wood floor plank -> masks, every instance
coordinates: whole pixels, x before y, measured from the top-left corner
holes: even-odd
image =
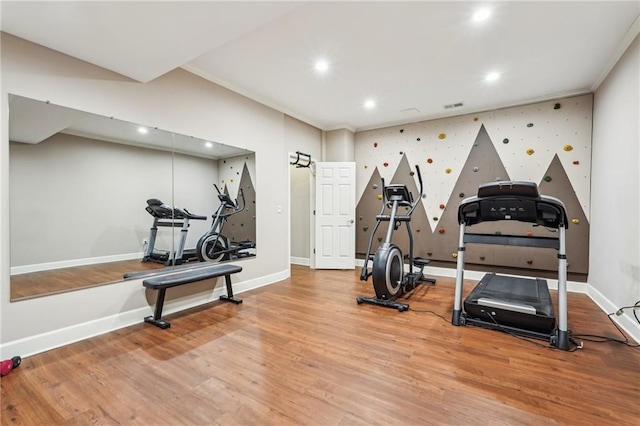
[[[2,379],[1,424],[48,425],[56,424],[211,425],[342,425],[488,424],[499,425],[586,424],[637,425],[640,417],[640,351],[619,344],[585,342],[584,348],[571,353],[548,348],[546,341],[533,343],[502,333],[475,327],[454,327],[450,324],[454,283],[452,278],[439,278],[435,286],[421,286],[408,298],[412,309],[407,312],[355,303],[356,296],[374,294],[370,283],[360,282],[357,271],[322,271],[293,266],[291,279],[242,294],[243,305],[213,303],[167,316],[173,326],[166,331],[143,323],[24,359],[21,367]],[[576,333],[617,336],[618,331],[586,295],[569,294],[569,326]],[[474,282],[465,283],[465,293],[472,289]]]

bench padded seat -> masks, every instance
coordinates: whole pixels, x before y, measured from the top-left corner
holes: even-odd
[[[157,290],[158,292],[154,315],[145,317],[144,321],[163,329],[169,328],[171,324],[166,321],[161,319],[166,291],[169,288],[191,283],[224,276],[227,290],[227,295],[220,296],[220,300],[232,302],[236,304],[242,303],[242,300],[234,297],[231,282],[231,274],[242,272],[242,267],[231,264],[216,264],[210,266],[177,272],[159,276],[154,276],[143,281],[143,286],[151,290]]]

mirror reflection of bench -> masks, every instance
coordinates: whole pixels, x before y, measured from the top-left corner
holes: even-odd
[[[242,303],[242,299],[234,298],[231,282],[231,275],[242,271],[242,267],[230,264],[217,264],[205,267],[181,271],[167,275],[152,276],[143,281],[143,286],[149,289],[158,291],[154,315],[145,317],[144,321],[163,329],[169,328],[171,324],[166,321],[161,319],[166,291],[169,288],[197,282],[205,280],[224,276],[227,290],[227,295],[221,295],[219,300],[228,301],[238,304]]]

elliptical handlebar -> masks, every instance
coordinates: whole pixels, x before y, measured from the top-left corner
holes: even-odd
[[[423,182],[420,170],[419,165],[416,164],[415,169],[416,167],[416,174],[417,174],[420,186],[419,196],[415,198],[412,204],[410,209],[407,214],[408,215],[410,216],[413,212],[422,198],[424,193],[423,191],[424,189]]]
[[[238,204],[238,199],[233,200],[226,194],[222,192],[216,184],[213,184],[215,188],[218,193],[218,198],[221,203],[219,210],[214,216],[218,214],[223,216],[225,218],[245,210],[246,206],[245,195],[244,197],[243,189],[239,187],[239,193],[242,201],[242,205]],[[229,211],[225,213],[226,210],[231,210]]]

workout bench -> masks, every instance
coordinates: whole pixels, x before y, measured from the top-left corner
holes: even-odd
[[[171,324],[161,318],[165,297],[166,289],[169,288],[213,278],[224,276],[226,281],[227,295],[220,296],[220,300],[232,302],[236,304],[242,303],[242,299],[234,298],[231,282],[231,275],[242,271],[242,267],[236,265],[226,264],[217,264],[210,266],[204,267],[162,276],[157,276],[143,280],[143,286],[152,290],[158,290],[158,294],[155,309],[154,315],[145,317],[144,321],[163,329],[169,328]]]

